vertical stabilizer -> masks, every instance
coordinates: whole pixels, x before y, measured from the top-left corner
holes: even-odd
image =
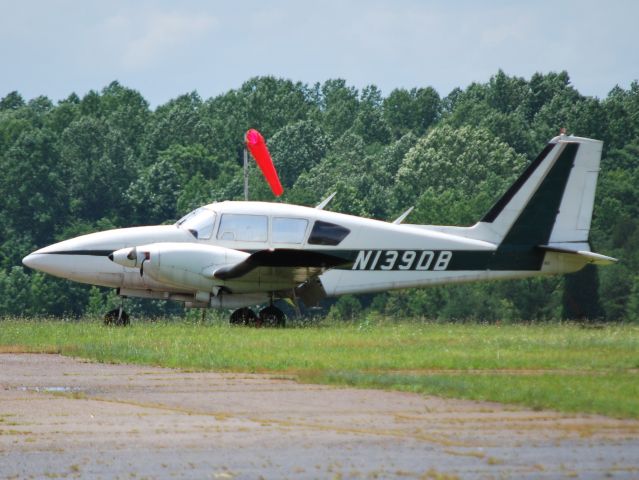
[[[512,246],[522,247],[526,246],[553,245],[584,250],[590,250],[587,244],[592,215],[596,185],[603,142],[584,138],[562,135],[554,138],[474,228],[482,238],[499,244],[503,247]]]

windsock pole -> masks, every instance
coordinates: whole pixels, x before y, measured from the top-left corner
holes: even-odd
[[[248,155],[247,148],[244,148],[243,151],[244,176],[244,197],[245,201],[248,201],[248,183],[249,179],[248,168]]]

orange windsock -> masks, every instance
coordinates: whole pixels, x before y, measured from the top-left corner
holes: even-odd
[[[256,129],[251,129],[246,132],[245,139],[246,146],[257,163],[275,196],[279,196],[284,192],[278,176],[273,162],[262,135]]]

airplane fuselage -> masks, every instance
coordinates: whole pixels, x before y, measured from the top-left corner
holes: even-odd
[[[190,286],[177,282],[163,281],[161,276],[146,275],[137,267],[122,266],[110,260],[109,255],[121,249],[143,246],[175,251],[179,246],[187,249],[191,256],[201,246],[221,247],[221,252],[234,253],[233,258],[220,259],[204,250],[189,269],[196,275],[214,267],[236,262],[255,252],[280,249],[297,250],[302,257],[317,253],[335,258],[335,265],[327,265],[320,277],[325,292],[329,296],[495,278],[520,278],[539,273],[545,256],[543,252],[532,253],[524,262],[519,256],[511,265],[495,263],[496,244],[439,231],[434,227],[395,224],[300,206],[276,203],[230,201],[207,205],[200,210],[206,218],[192,229],[187,221],[181,224],[124,228],[89,234],[54,244],[34,252],[23,260],[26,265],[56,276],[74,281],[118,289],[127,296],[173,299],[201,303],[195,296],[219,288],[226,294],[224,303],[212,306],[233,306],[267,301],[269,292],[289,290],[295,286],[286,280],[280,285],[262,281],[220,280],[203,274],[201,284]],[[311,234],[317,222],[329,226],[327,238],[313,238]],[[546,271],[553,273],[550,263],[546,261]],[[329,237],[337,231],[343,238]],[[177,264],[170,272],[181,269]]]

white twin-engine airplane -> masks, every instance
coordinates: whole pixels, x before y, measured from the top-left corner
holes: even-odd
[[[284,325],[284,313],[272,304],[275,299],[300,299],[309,307],[325,297],[480,280],[509,279],[574,272],[591,263],[601,265],[616,262],[614,258],[591,252],[588,239],[603,142],[591,139],[560,135],[551,141],[482,219],[471,227],[435,226],[402,224],[405,214],[392,223],[322,210],[325,202],[314,208],[278,203],[228,201],[202,206],[172,225],[150,226],[118,229],[85,235],[48,246],[30,254],[22,260],[26,266],[69,280],[117,289],[120,296],[184,301],[186,306],[236,309],[231,315],[231,323],[258,325]],[[108,313],[105,322],[128,324],[128,317],[121,308]],[[257,315],[249,306],[268,304]]]

